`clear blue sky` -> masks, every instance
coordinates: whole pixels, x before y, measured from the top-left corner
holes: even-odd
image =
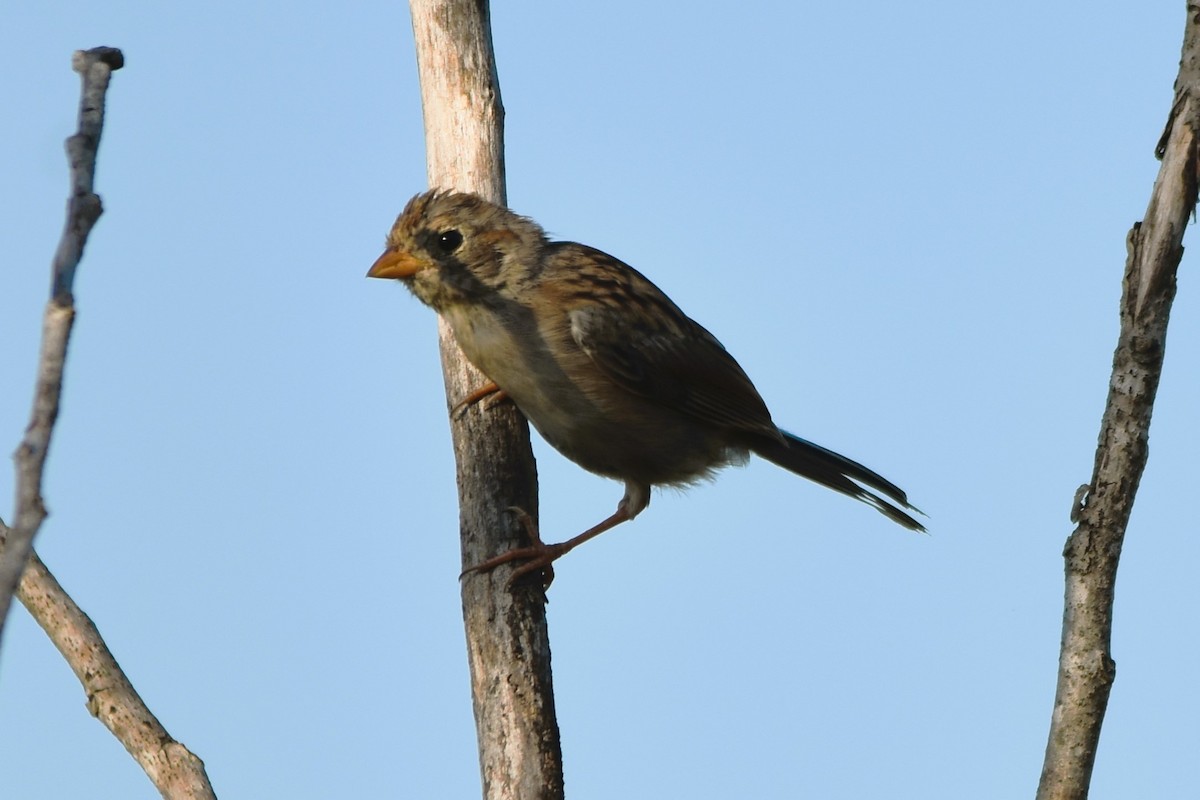
[[[869,509],[758,461],[686,493],[662,492],[640,519],[571,554],[559,566],[548,613],[570,798],[1008,798],[1033,796],[1054,692],[1067,516],[1075,488],[1089,478],[1113,346],[1126,231],[1143,214],[1158,163],[1151,156],[1170,104],[1184,20],[1184,3],[1099,3],[495,4],[493,26],[507,119],[509,202],[556,234],[606,249],[652,277],[741,360],[783,426],[868,464],[903,486],[929,515],[930,537],[908,534]],[[4,4],[0,20],[7,42],[0,270],[0,451],[12,452],[27,421],[40,320],[67,190],[62,140],[73,131],[78,91],[71,50],[106,44],[124,49],[128,66],[114,76],[96,183],[106,207],[76,282],[79,314],[46,488],[50,516],[36,546],[92,618],[167,729],[204,759],[218,794],[226,798],[477,797],[478,775],[459,606],[456,496],[432,313],[397,286],[363,278],[395,214],[424,183],[421,113],[405,4],[212,3]],[[1200,540],[1193,501],[1200,436],[1200,315],[1191,253],[1183,266],[1147,469],[1121,566],[1114,648],[1118,671],[1091,797],[1184,797],[1195,791]],[[14,608],[0,663],[0,795],[17,799],[157,797],[137,766],[89,714],[75,678],[22,608]],[[547,538],[566,538],[611,512],[622,491],[536,443]],[[0,471],[0,497],[12,497],[8,469]]]

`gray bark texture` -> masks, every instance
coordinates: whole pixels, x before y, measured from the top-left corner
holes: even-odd
[[[87,697],[87,708],[121,743],[142,768],[165,800],[216,800],[202,760],[173,738],[146,705],[119,665],[90,618],[69,596],[35,553],[32,553],[16,595],[63,656],[80,682]],[[0,520],[0,539],[7,529]]]
[[[1196,206],[1200,155],[1196,138],[1200,127],[1200,13],[1189,5],[1180,69],[1172,108],[1156,153],[1162,162],[1144,219],[1130,230],[1120,309],[1120,329],[1092,477],[1081,491],[1072,518],[1078,523],[1064,550],[1066,580],[1064,617],[1057,687],[1043,769],[1037,795],[1038,800],[1081,800],[1087,797],[1103,719],[1116,670],[1111,651],[1114,591],[1119,558],[1136,493],[1147,459],[1149,427],[1164,358],[1169,315],[1176,288],[1176,272],[1183,252],[1182,237]]]
[[[466,575],[462,581],[462,599],[484,798],[491,800],[550,800],[563,797],[561,751],[553,697],[544,594],[534,581],[521,582],[511,590],[506,585],[514,565],[504,565],[488,573]],[[484,0],[410,0],[424,115],[429,187],[473,192],[491,201],[505,204],[503,153],[503,113],[492,46],[488,5]],[[462,563],[464,569],[528,541],[511,507],[522,508],[536,519],[537,481],[526,421],[511,404],[480,402],[450,416],[459,492]],[[486,380],[461,354],[446,324],[438,323],[448,411]]]

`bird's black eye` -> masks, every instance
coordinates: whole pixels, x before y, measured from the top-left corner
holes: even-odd
[[[442,253],[448,255],[454,252],[463,243],[463,236],[458,230],[450,229],[436,234],[434,238],[434,242],[437,249]]]

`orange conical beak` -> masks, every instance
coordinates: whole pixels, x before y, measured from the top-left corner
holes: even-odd
[[[409,253],[389,248],[376,260],[367,273],[367,277],[389,279],[399,279],[409,277],[425,266],[423,262]]]

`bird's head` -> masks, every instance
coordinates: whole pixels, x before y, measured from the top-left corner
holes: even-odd
[[[440,311],[454,304],[474,302],[490,296],[511,296],[521,285],[534,278],[540,269],[540,253],[546,235],[535,222],[472,194],[434,190],[412,197],[388,234],[385,251],[368,271],[368,277],[402,280],[422,302]]]

